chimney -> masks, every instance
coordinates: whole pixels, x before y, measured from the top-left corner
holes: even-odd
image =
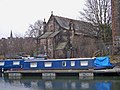
[[[73,29],[72,28],[72,20],[70,20],[69,25],[69,30]]]
[[[44,17],[43,28],[43,35],[46,31],[46,22]]]

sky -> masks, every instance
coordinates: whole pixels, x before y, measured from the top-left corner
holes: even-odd
[[[75,19],[78,19],[80,15],[79,12],[83,10],[85,2],[85,0],[0,0],[0,38],[5,38],[10,36],[11,29],[14,37],[19,36],[24,36],[26,31],[27,31],[30,24],[34,24],[35,21],[40,20],[44,20],[45,17],[46,21],[48,20],[51,14],[51,11],[53,11],[53,14],[59,16]]]

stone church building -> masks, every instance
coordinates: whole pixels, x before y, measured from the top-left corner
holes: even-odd
[[[44,19],[43,26],[43,34],[37,38],[38,42],[37,40],[38,44],[38,48],[39,54],[42,54],[47,53],[49,59],[50,58],[67,58],[84,57],[92,57],[94,52],[98,49],[96,44],[97,38],[96,28],[91,24],[86,22],[81,21],[72,19],[59,16],[58,16],[51,14],[51,15],[47,23],[46,23]]]

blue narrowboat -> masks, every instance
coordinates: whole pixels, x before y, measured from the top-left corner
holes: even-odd
[[[95,58],[74,58],[70,59],[50,59],[44,60],[40,59],[26,60],[25,60],[23,65],[23,69],[30,69],[28,70],[33,69],[48,69],[46,70],[51,69],[89,69],[94,67],[94,62]]]
[[[39,58],[25,59],[21,59],[15,60],[17,59],[11,60],[0,60],[0,70],[4,69],[5,70],[18,69],[29,70],[33,69],[37,70],[41,69],[40,70],[58,69],[74,69],[72,70],[77,69],[82,69],[80,70],[89,69],[102,69],[111,68],[115,67],[110,63],[110,59],[107,55],[106,57],[102,57],[86,58],[76,58],[60,59],[47,59]]]

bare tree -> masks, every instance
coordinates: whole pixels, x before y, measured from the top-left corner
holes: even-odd
[[[43,30],[43,21],[39,20],[37,20],[34,24],[30,24],[28,30],[27,32],[26,30],[26,36],[31,37],[36,37],[42,34]]]
[[[6,40],[7,39],[4,38],[0,39],[0,56],[3,56],[4,59],[6,52],[7,54],[8,49],[7,51],[8,47],[7,46]]]
[[[82,10],[84,11],[79,13],[83,16],[79,18],[81,18],[86,21],[90,22],[91,23],[95,26],[98,27],[98,34],[101,39],[106,42],[108,40],[109,42],[108,38],[111,39],[111,33],[112,35],[111,30],[111,0],[86,0],[86,5],[85,3],[86,8]]]
[[[36,52],[36,40],[34,38],[30,37],[25,37],[23,41],[23,45],[22,43],[23,47],[23,51],[27,54],[32,55]]]

